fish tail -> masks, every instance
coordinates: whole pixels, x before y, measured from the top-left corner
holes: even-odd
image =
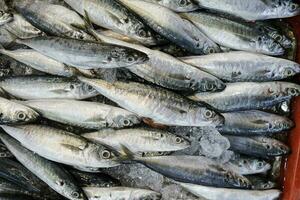
[[[98,37],[99,33],[97,33],[90,19],[88,12],[85,9],[84,11],[84,15],[85,29],[88,33],[92,35],[96,40],[100,42],[102,41],[100,37],[99,36]]]

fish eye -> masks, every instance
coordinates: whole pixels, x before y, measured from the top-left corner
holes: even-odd
[[[247,164],[247,160],[243,160],[243,164]]]
[[[289,88],[288,91],[289,94],[292,95],[296,95],[297,94],[297,90],[294,88]]]
[[[258,162],[258,166],[261,167],[263,166],[263,163],[262,162]]]
[[[176,137],[175,142],[179,144],[180,142],[181,144],[182,140],[180,137]]]
[[[130,120],[126,119],[125,120],[124,118],[123,123],[125,126],[129,126],[130,124]]]
[[[291,4],[291,8],[292,10],[296,10],[297,6],[296,4]]]
[[[92,91],[94,88],[90,85],[87,86],[88,91]]]
[[[212,118],[214,116],[214,112],[209,110],[205,111],[205,117],[208,118]]]
[[[57,183],[59,186],[63,186],[64,185],[64,181],[62,180],[58,180]]]
[[[212,90],[216,87],[213,86],[215,85],[209,82],[206,84],[207,90]]]
[[[26,118],[26,114],[24,112],[20,112],[17,114],[17,118],[20,120],[24,120]]]
[[[293,70],[291,69],[286,69],[285,71],[285,75],[290,76],[293,74]]]
[[[266,147],[269,151],[271,148],[271,146],[270,145],[266,145]]]
[[[183,6],[187,4],[187,1],[185,0],[180,0],[179,3],[179,5]]]
[[[70,86],[71,91],[72,90],[76,87],[72,84]]]
[[[262,37],[258,37],[257,39],[260,43],[262,41]]]
[[[109,151],[105,150],[101,152],[102,157],[105,159],[107,159],[111,157],[111,153]]]
[[[277,35],[275,38],[275,40],[280,41],[283,39],[281,35]]]
[[[143,29],[141,29],[138,31],[138,35],[141,37],[146,37],[147,36],[147,32]]]
[[[129,56],[127,59],[128,62],[133,62],[135,60],[133,56]]]
[[[78,198],[80,196],[78,192],[72,192],[72,194],[71,195],[76,198]]]
[[[215,53],[215,50],[213,48],[209,48],[209,52],[208,50],[209,54],[211,54]]]

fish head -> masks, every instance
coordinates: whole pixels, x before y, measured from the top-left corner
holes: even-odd
[[[1,112],[0,114],[0,118],[2,122],[13,123],[21,123],[19,124],[25,123],[32,122],[36,120],[39,116],[39,114],[35,111],[32,109],[22,105],[19,105],[15,104],[15,106],[11,106],[7,109],[9,109],[9,113],[5,114]]]
[[[184,149],[189,147],[190,146],[190,142],[182,137],[176,135],[171,133],[161,133],[156,131],[156,132],[152,133],[155,134],[155,138],[158,138],[162,143],[167,144],[173,147],[177,147],[179,151],[179,149]]]
[[[260,34],[255,40],[255,44],[256,48],[261,49],[262,53],[265,53],[271,55],[283,55],[285,51],[283,47],[272,38],[266,35],[262,34]]]
[[[248,172],[249,171],[259,173],[265,172],[271,169],[271,165],[268,163],[262,160],[256,159],[240,157],[242,158],[238,159],[238,166],[242,168],[246,168]]]
[[[199,109],[197,115],[198,115],[197,118],[201,118],[200,119],[208,124],[207,126],[212,126],[214,127],[223,125],[225,121],[225,118],[219,113],[211,109],[204,107],[203,107]]]
[[[251,188],[251,184],[249,180],[245,177],[236,173],[235,173],[231,171],[226,171],[225,176],[225,182],[237,188]]]
[[[276,41],[280,44],[285,48],[291,48],[292,46],[292,41],[285,35],[281,33],[275,28],[271,26],[264,24],[263,24],[259,27],[259,31],[263,32],[267,34]]]
[[[71,82],[68,90],[73,96],[79,99],[91,97],[96,96],[98,94],[99,94],[92,86],[82,82],[76,81],[75,82]]]
[[[265,153],[269,156],[279,156],[286,155],[290,153],[290,148],[288,146],[281,142],[277,140],[271,138],[263,137],[255,137],[255,141],[256,140],[260,143],[261,143],[264,148],[267,152]]]
[[[255,183],[253,187],[255,187],[252,189],[256,189],[263,190],[261,189],[266,190],[271,189],[276,187],[276,183],[268,180],[264,180],[256,182]]]
[[[147,200],[160,200],[161,198],[161,194],[157,192],[151,190],[147,190],[141,189],[140,190],[136,190],[131,192],[130,199],[134,199]]]
[[[273,69],[274,69],[271,74],[272,78],[281,79],[283,79],[294,76],[300,73],[300,64],[290,61],[284,61],[280,62],[279,60],[279,62],[272,64],[274,65]]]
[[[131,23],[131,28],[128,28],[128,31],[132,32],[131,37],[136,40],[142,43],[142,44],[149,45],[154,45],[158,42],[155,41],[157,40],[155,36],[157,35],[150,29],[150,28],[139,22],[137,23]]]
[[[57,180],[55,183],[57,188],[58,187],[59,187],[61,192],[65,194],[65,196],[72,200],[88,200],[88,199],[82,190],[73,183],[65,180]]]
[[[96,145],[91,145],[90,147],[89,156],[93,161],[95,164],[100,165],[102,166],[100,167],[111,167],[119,165],[118,160],[117,154],[119,154],[120,153],[114,150],[113,151],[111,147],[107,147],[103,145],[98,143],[93,143]]]
[[[149,60],[149,59],[148,55],[144,53],[137,50],[125,47],[121,48],[120,47],[117,47],[113,48],[108,57],[109,58],[109,62],[119,66],[122,67],[130,66],[138,64],[142,64]],[[122,63],[123,64],[118,64],[118,63]]]
[[[282,83],[278,83],[280,84],[280,88],[281,92],[282,93],[286,96],[291,97],[295,97],[300,95],[300,85],[293,83],[284,82]]]
[[[111,123],[110,126],[113,127],[121,128],[125,127],[129,127],[140,123],[141,121],[141,119],[136,115],[130,112],[124,110],[124,112],[123,113],[119,113],[119,111],[117,116],[112,115],[107,117],[112,117],[111,121],[110,119]]]
[[[189,72],[185,77],[186,80],[189,85],[189,87],[192,91],[207,92],[213,92],[220,91],[224,90],[226,86],[225,83],[216,77],[208,73],[202,72],[201,73]],[[203,78],[203,74],[205,73],[205,78]]]
[[[178,11],[182,12],[186,12],[193,11],[199,8],[199,7],[196,3],[191,0],[164,0],[167,1],[170,5],[171,3],[171,7],[173,7]]]
[[[275,117],[271,119],[273,120],[269,122],[269,130],[272,132],[277,131],[275,132],[287,130],[291,129],[294,125],[293,121],[287,118],[283,117]]]
[[[207,43],[206,41],[203,47],[203,53],[206,55],[210,54],[217,53],[221,52],[221,49],[218,45],[211,41],[207,41]]]
[[[295,16],[300,14],[300,8],[299,4],[296,3],[292,0],[273,0],[271,4],[273,13],[280,13],[280,16],[289,17]]]
[[[10,22],[13,20],[13,14],[11,13],[6,12],[2,10],[0,10],[0,26]]]

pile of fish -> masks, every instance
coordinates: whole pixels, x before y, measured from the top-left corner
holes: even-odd
[[[130,187],[104,172],[107,168],[112,170],[137,163],[164,176],[171,184],[175,184],[198,197],[213,200],[243,200],[269,200],[278,199],[281,193],[276,183],[269,179],[273,161],[290,153],[290,149],[279,137],[295,126],[293,122],[276,108],[288,112],[292,98],[300,95],[300,85],[293,83],[292,78],[300,73],[300,65],[284,57],[293,46],[293,40],[281,29],[269,21],[263,20],[292,17],[300,13],[300,6],[291,0],[66,0],[58,4],[35,0],[15,0],[9,2],[9,10],[0,9],[0,54],[33,69],[37,73],[19,75],[1,72],[0,89],[0,140],[0,199],[15,200],[37,199],[108,200],[145,200],[170,199],[160,192],[143,187]]]

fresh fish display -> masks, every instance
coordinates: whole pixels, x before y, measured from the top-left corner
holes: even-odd
[[[276,183],[273,182],[261,176],[253,175],[249,175],[251,176],[246,176],[250,181],[252,184],[252,188],[255,190],[267,190],[276,188]]]
[[[103,129],[96,132],[86,133],[81,136],[85,136],[84,137],[94,141],[99,142],[105,145],[112,147],[120,152],[122,149],[122,145],[124,145],[130,149],[133,153],[152,152],[167,152],[180,150],[189,147],[189,142],[183,138],[170,133],[165,131],[150,129],[137,128],[135,129],[122,129],[118,130],[110,129]]]
[[[199,9],[199,7],[196,3],[191,0],[146,0],[150,2],[159,4],[168,8],[176,12],[188,12],[193,11]]]
[[[81,40],[56,37],[42,36],[29,39],[22,40],[18,39],[17,42],[28,46],[47,56],[52,58],[65,64],[84,69],[104,68],[127,67],[136,64],[141,64],[149,60],[146,54],[133,49],[116,45],[107,44]]]
[[[197,27],[211,39],[219,45],[231,48],[231,49],[248,51],[270,55],[284,55],[284,49],[273,39],[266,34],[259,31],[249,24],[243,23],[238,20],[231,19],[204,12],[197,11],[195,12],[181,14],[184,18],[189,20],[194,23]]]
[[[198,54],[206,54],[219,52],[220,48],[190,22],[181,18],[181,17],[172,11],[165,7],[161,5],[145,1],[133,0],[119,0],[135,12],[154,30],[169,40],[193,53]]]
[[[93,40],[93,37],[81,30],[76,29],[72,24],[80,26],[84,26],[84,21],[76,12],[69,9],[65,7],[60,5],[50,4],[46,2],[40,1],[25,0],[16,4],[16,8],[23,16],[26,20],[39,29],[49,34],[64,37],[68,37],[72,38],[79,39]]]
[[[22,76],[18,77],[10,77],[0,80],[0,87],[6,92],[13,96],[18,98],[27,100],[36,99],[51,99],[55,98],[64,99],[83,99],[93,97],[99,94],[91,86],[82,83],[75,79],[71,79],[51,76]]]
[[[74,126],[80,127],[88,129],[99,129],[107,127],[120,128],[132,126],[140,123],[140,118],[135,114],[124,109],[100,103],[95,102],[60,99],[42,99],[38,100],[31,100],[27,101],[19,102],[35,110],[42,115],[42,116],[51,120]]]
[[[118,33],[126,35],[146,45],[153,45],[159,43],[163,38],[157,35],[153,30],[143,23],[141,19],[132,12],[118,1],[96,0],[64,0],[65,2],[82,15],[85,15],[85,12],[87,12],[92,22],[100,26],[114,31]]]
[[[53,163],[49,161],[30,151],[24,147],[16,140],[9,136],[5,134],[1,134],[0,137],[1,139],[18,160],[20,162],[33,173],[42,180],[46,183],[53,189],[60,194],[72,200],[86,200],[85,194],[82,191],[78,186],[74,184],[72,177],[64,169]]]
[[[287,146],[283,143],[275,139],[270,138],[268,137],[258,136],[246,137],[236,136],[232,136],[226,135],[231,144],[230,149],[236,152],[247,155],[252,156],[264,158],[268,158],[276,156],[281,156],[286,155],[290,153],[290,150],[288,146]]]
[[[150,118],[159,123],[169,125],[192,126],[216,126],[224,123],[224,119],[221,115],[202,104],[198,104],[170,91],[160,88],[135,82],[121,82],[121,81],[110,83],[100,79],[90,79],[82,77],[78,77],[82,82],[90,85],[96,89],[100,93],[118,104],[122,107],[141,116]]]
[[[0,11],[0,26],[1,26],[7,23],[12,21],[13,19],[13,15],[10,13],[6,13],[5,11],[1,10]]]
[[[180,185],[188,191],[199,197],[205,198],[211,200],[244,200],[246,196],[248,200],[274,200],[279,198],[281,193],[280,191],[275,189],[271,190],[262,190],[264,191],[256,190],[245,190],[237,189],[223,188],[209,187],[201,185],[197,185],[188,183],[179,183],[179,185]]]
[[[238,111],[234,112],[222,113],[225,119],[224,125],[218,127],[218,132],[226,134],[232,134],[243,135],[250,136],[248,135],[268,134],[277,133],[291,129],[294,125],[293,121],[287,118],[278,115],[256,110],[249,110],[247,111]]]
[[[161,194],[158,193],[150,190],[134,188],[122,187],[111,187],[107,188],[99,187],[83,187],[83,189],[89,199],[90,200],[122,200],[145,199],[158,200],[161,198]]]
[[[195,66],[201,70],[205,71],[217,77],[222,80],[230,82],[241,82],[254,81],[263,82],[268,81],[279,80],[294,76],[300,73],[300,66],[299,64],[289,60],[253,53],[242,51],[231,51],[233,52],[213,54],[202,56],[198,56],[184,57],[180,59],[187,63]]]
[[[250,1],[238,0],[227,0],[223,1],[213,0],[208,1],[206,0],[194,0],[201,7],[229,14],[238,17],[242,18],[249,21],[259,20],[263,20],[277,18],[283,18],[295,16],[300,14],[300,10],[299,5],[291,1],[280,0],[276,1],[262,0],[254,0]]]
[[[90,167],[98,168],[105,167],[112,167],[120,164],[116,161],[116,157],[112,151],[101,145],[97,143],[90,141],[83,137],[76,135],[72,133],[49,127],[40,125],[12,126],[6,126],[2,125],[1,127],[10,135],[19,141],[25,147],[35,152],[41,156],[53,161],[75,166]]]
[[[227,83],[225,90],[218,93],[197,93],[189,97],[190,99],[201,102],[204,102],[212,106],[218,110],[224,112],[244,110],[257,109],[262,109],[285,101],[293,97],[300,95],[300,86],[294,83],[284,82],[266,82],[262,83],[252,82],[240,82],[236,83]]]

